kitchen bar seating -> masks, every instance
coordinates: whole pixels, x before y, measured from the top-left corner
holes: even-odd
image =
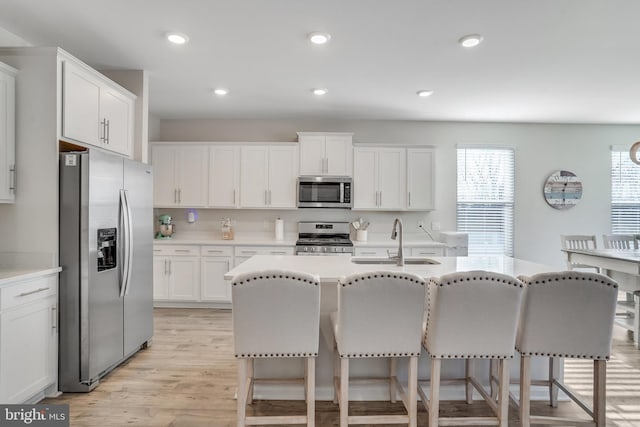
[[[420,385],[418,390],[427,411],[430,427],[441,425],[491,425],[508,426],[509,385],[509,360],[513,357],[518,318],[523,294],[523,284],[514,277],[488,271],[470,271],[450,274],[431,279],[428,286],[429,298],[427,321],[423,344],[431,359],[430,393],[428,397]],[[465,384],[466,398],[467,403],[472,403],[474,388],[482,396],[495,415],[491,417],[440,417],[439,406],[441,364],[448,359],[465,359],[466,367],[465,378],[452,380]],[[494,400],[474,376],[474,359],[489,359],[498,361],[498,400]]]
[[[606,362],[609,358],[610,354],[617,295],[617,283],[604,275],[586,272],[566,271],[567,272],[544,273],[528,277],[519,277],[525,285],[525,293],[516,342],[516,349],[521,355],[519,413],[522,427],[528,427],[533,423],[568,425],[576,425],[581,422],[599,427],[605,427],[606,422],[605,411]],[[551,406],[557,406],[557,389],[560,388],[590,416],[589,420],[542,416],[531,416],[530,411],[530,390],[531,382],[530,365],[532,356],[548,356],[551,363],[561,358],[591,359],[594,363],[593,368],[594,381],[593,404],[591,409],[557,378],[556,369],[550,369],[549,385]],[[571,314],[567,315],[566,311],[569,306]]]
[[[379,271],[352,275],[339,279],[338,288],[338,311],[330,315],[334,333],[334,401],[339,402],[340,416],[340,426],[345,427],[350,424],[403,424],[413,427],[417,426],[417,364],[421,349],[421,341],[427,292],[424,279],[414,274],[388,271]],[[398,392],[407,411],[407,415],[349,415],[349,361],[355,358],[390,358],[389,387],[390,401],[395,403]],[[396,375],[396,364],[399,357],[409,358],[408,383],[406,394]]]
[[[278,270],[268,270],[238,275],[232,282],[232,309],[234,348],[235,356],[238,360],[237,409],[237,426],[242,427],[246,425],[285,424],[305,424],[309,427],[315,426],[315,359],[318,355],[319,341],[320,295],[320,282],[318,277],[306,273]],[[246,404],[252,402],[254,383],[261,380],[253,378],[253,362],[255,358],[284,358],[292,357],[305,358],[306,368],[304,381],[307,406],[306,415],[292,416],[246,416]]]

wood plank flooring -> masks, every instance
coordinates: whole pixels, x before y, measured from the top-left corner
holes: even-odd
[[[152,345],[149,349],[141,351],[107,376],[95,390],[86,394],[66,393],[55,399],[47,399],[43,403],[61,404],[66,403],[70,405],[71,426],[131,426],[222,427],[235,425],[236,404],[235,399],[236,364],[232,352],[232,328],[230,311],[209,309],[155,309],[155,333]],[[640,427],[640,351],[635,348],[625,332],[616,327],[614,342],[614,354],[608,366],[607,403],[607,427]],[[569,361],[566,368],[567,382],[587,396],[591,393],[591,363]],[[304,402],[278,401],[274,402],[256,401],[249,410],[250,413],[267,415],[277,413],[295,414],[304,412]],[[440,410],[448,415],[481,415],[489,412],[483,401],[471,405],[461,402],[443,402]],[[383,402],[355,402],[350,405],[351,413],[358,414],[395,411],[402,413],[402,405]],[[322,427],[338,426],[338,407],[332,403],[320,401],[317,405],[316,425]],[[567,414],[574,414],[579,412],[570,402],[561,402],[557,411]],[[542,402],[534,402],[533,409],[551,414],[551,409]],[[427,426],[426,411],[419,405],[419,426]],[[510,427],[519,425],[513,407],[510,412]]]

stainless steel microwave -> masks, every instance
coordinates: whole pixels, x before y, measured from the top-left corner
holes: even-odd
[[[302,176],[298,178],[298,202],[297,206],[300,208],[339,208],[350,209],[352,206],[352,178],[343,176]]]

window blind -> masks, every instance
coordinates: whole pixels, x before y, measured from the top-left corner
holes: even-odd
[[[510,148],[462,147],[457,149],[457,231],[469,233],[469,255],[487,255],[491,254],[513,256],[514,181],[514,150]]]
[[[612,147],[611,152],[611,234],[636,234],[640,233],[640,166],[631,161],[627,147]]]

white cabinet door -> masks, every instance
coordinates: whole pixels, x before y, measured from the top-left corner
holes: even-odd
[[[325,167],[326,175],[333,176],[352,176],[352,154],[353,150],[352,145],[352,136],[332,135],[328,135],[325,139],[325,153],[326,163]]]
[[[134,101],[130,98],[125,96],[112,88],[102,86],[100,93],[100,122],[102,134],[102,140],[107,149],[129,156],[132,156],[133,140]]]
[[[152,162],[154,170],[154,206],[161,207],[201,207],[207,205],[208,171],[208,146],[197,146],[153,145],[152,150]]]
[[[377,173],[378,195],[378,209],[387,210],[400,210],[404,208],[405,180],[405,162],[406,150],[403,148],[380,148],[378,152]]]
[[[158,256],[154,256],[153,261],[153,300],[166,300],[169,296],[168,283],[169,279],[168,277],[169,265],[168,267],[169,259],[166,257]]]
[[[298,136],[300,152],[300,175],[352,176],[352,153],[353,149],[351,133],[330,133],[298,132]]]
[[[434,181],[435,157],[433,148],[407,148],[407,209],[412,210],[431,210],[435,208]]]
[[[222,278],[231,268],[231,263],[232,257],[202,257],[201,260],[202,287],[201,292],[201,301],[231,302],[231,294],[230,283]]]
[[[15,201],[15,104],[15,77],[13,72],[8,67],[4,70],[4,65],[0,63],[0,203],[11,203]]]
[[[377,168],[377,149],[370,147],[359,147],[354,150],[355,159],[354,157],[353,198],[353,209],[375,209],[378,205]]]
[[[239,206],[240,154],[240,148],[231,146],[209,146],[209,183],[208,187],[209,191],[208,203],[209,207],[222,208],[235,208]]]
[[[178,186],[178,205],[188,207],[201,207],[207,205],[208,167],[208,147],[204,146],[189,146],[176,148],[177,153],[176,158],[177,164]]]
[[[241,149],[241,162],[240,193],[241,207],[250,208],[259,208],[266,207],[268,203],[269,154],[269,150],[267,146],[243,146]]]
[[[411,249],[411,256],[416,257],[442,256],[444,256],[444,247],[415,247]]]
[[[169,257],[169,299],[179,301],[198,301],[200,297],[200,282],[199,257],[185,256],[176,256],[174,257]]]
[[[171,146],[165,146],[157,145],[152,147],[152,159],[154,187],[154,205],[161,207],[177,206],[176,166],[175,157],[175,149]]]
[[[300,160],[300,175],[307,175],[311,176],[322,175],[324,174],[325,159],[325,137],[318,135],[311,135],[303,136],[299,136]]]
[[[64,82],[63,86],[64,90],[62,116],[62,135],[68,138],[94,145],[102,145],[100,139],[102,135],[100,124],[100,81],[84,69],[70,61],[65,61],[63,67]]]
[[[57,362],[52,368],[52,360],[57,360],[57,329],[56,297],[50,297],[9,310],[4,310],[0,316],[0,403],[21,403],[41,391],[56,381]]]
[[[271,146],[269,149],[269,172],[268,207],[273,208],[296,208],[296,191],[298,171],[298,153],[295,146]]]

